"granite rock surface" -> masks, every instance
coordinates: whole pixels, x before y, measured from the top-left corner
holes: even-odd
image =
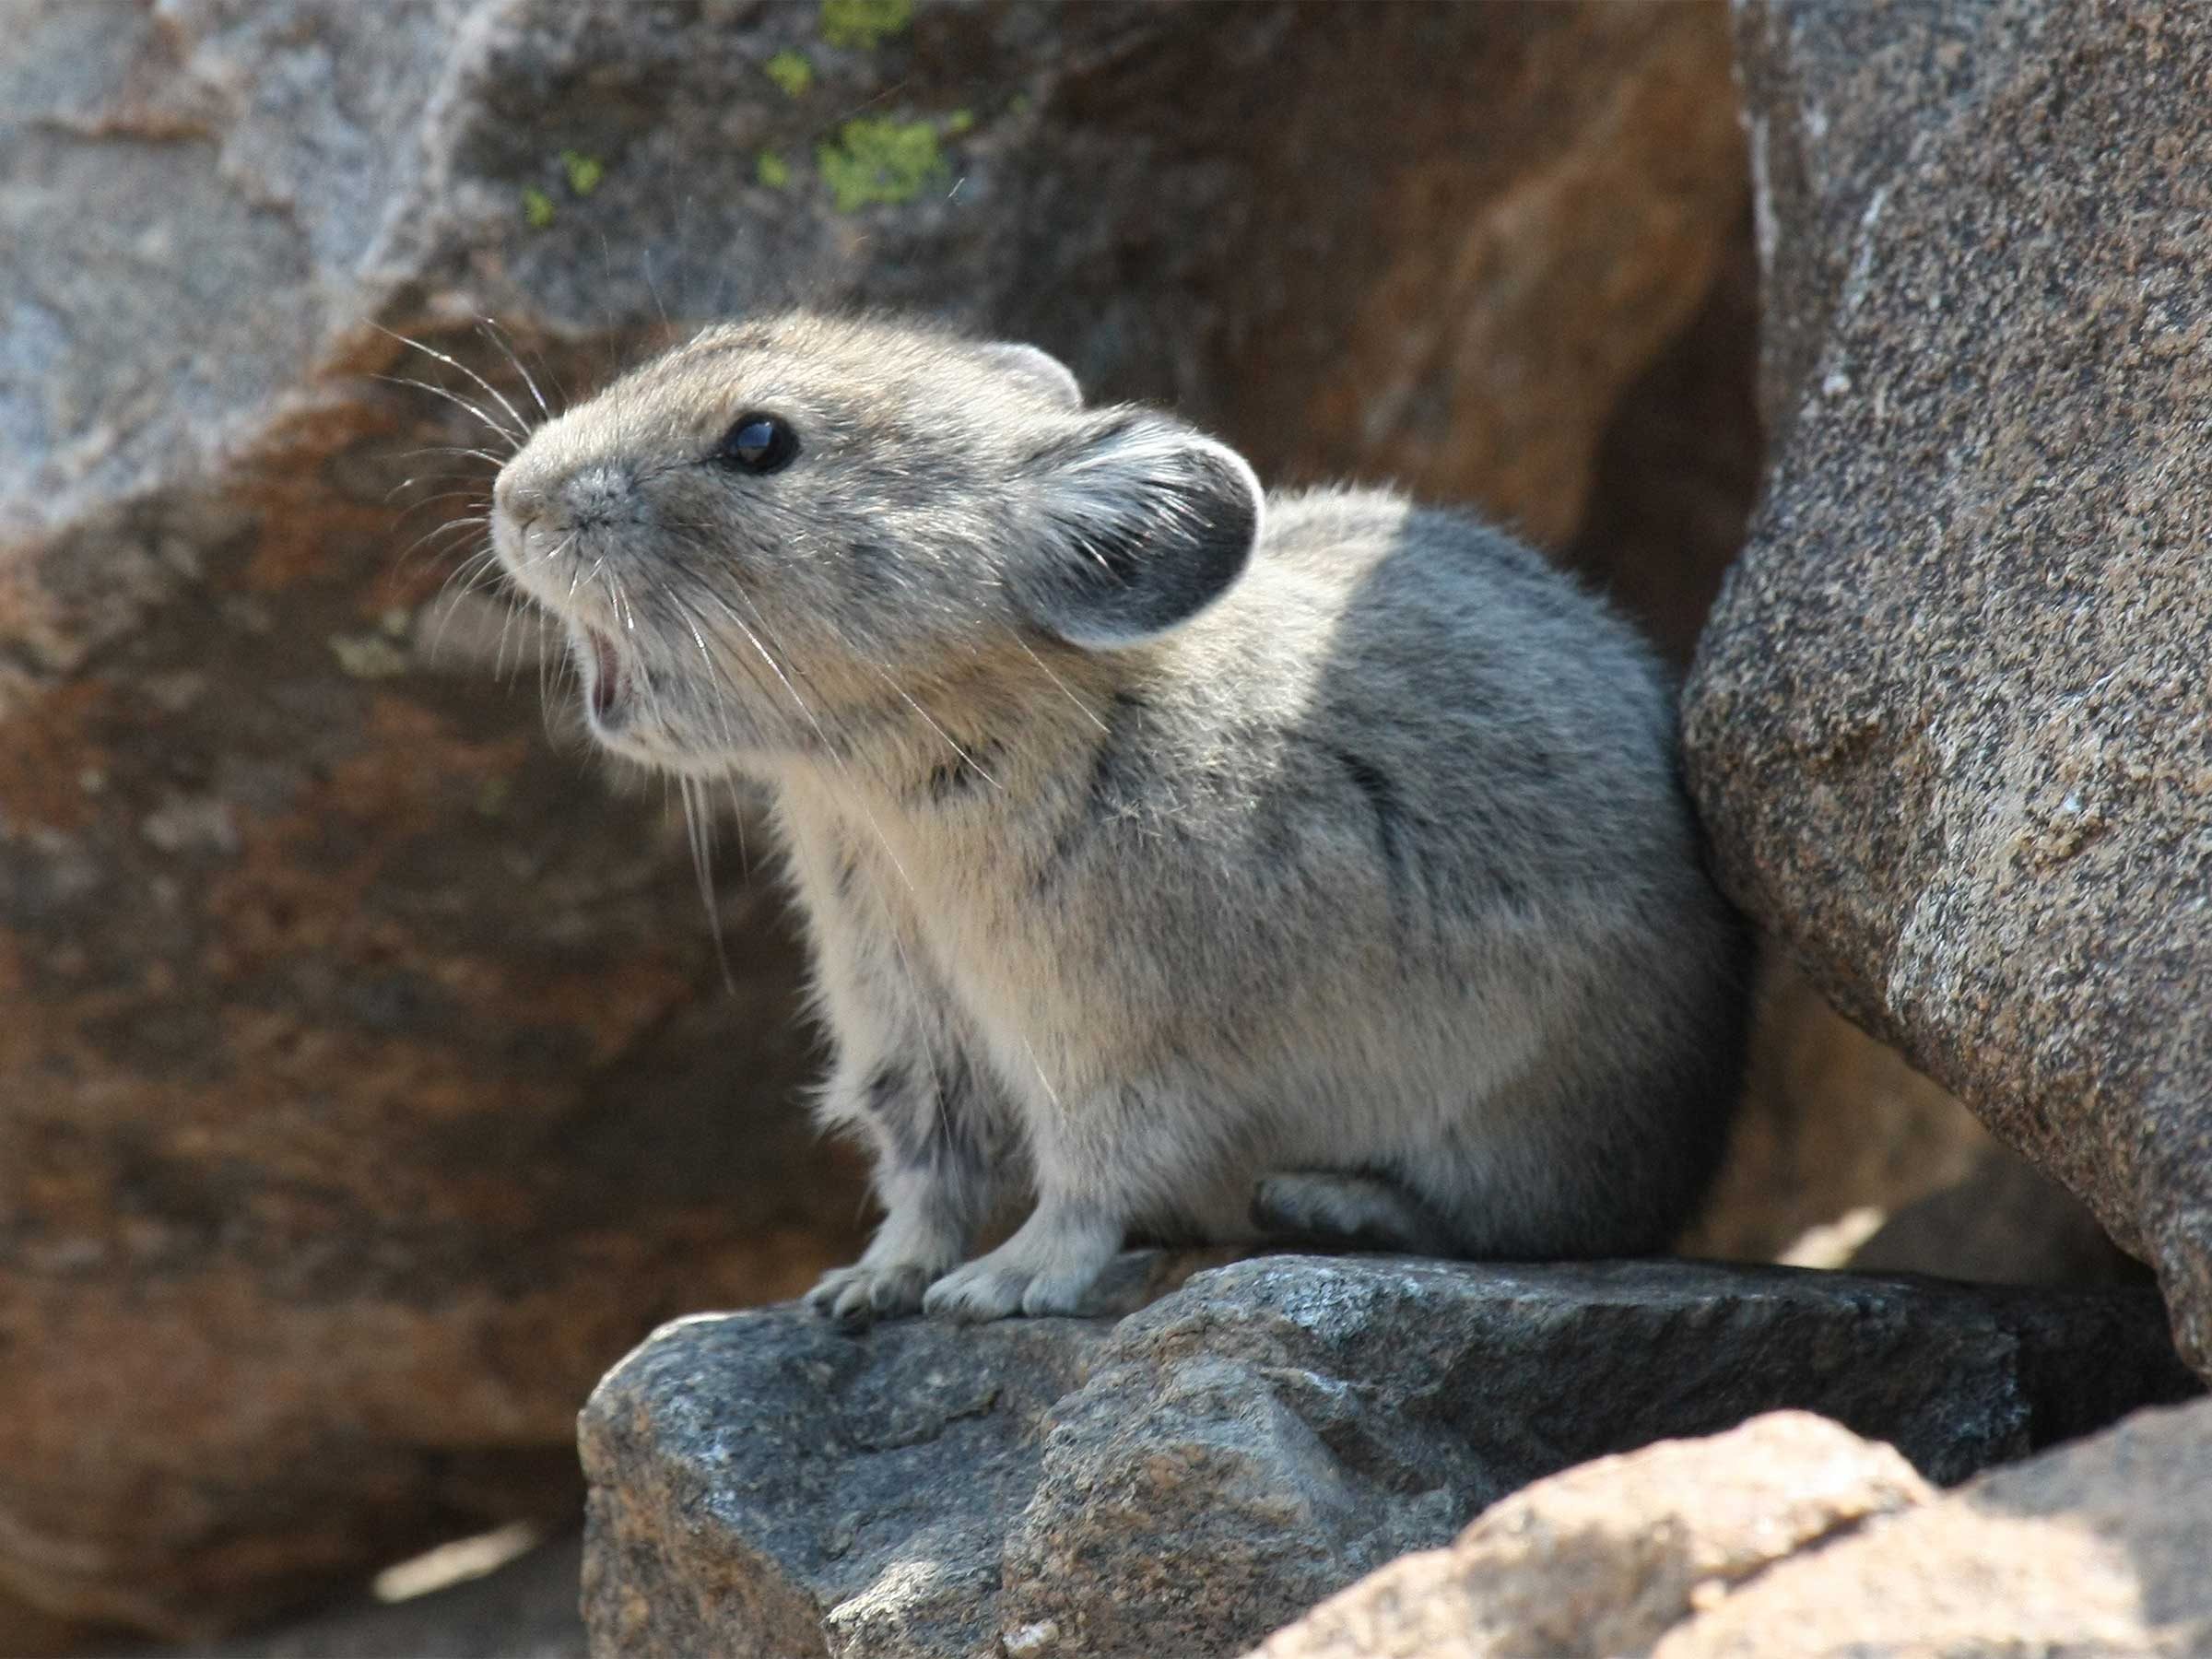
[[[796,1307],[688,1320],[660,1332],[601,1382],[581,1421],[590,1494],[583,1603],[595,1654],[638,1659],[708,1652],[764,1659],[944,1659],[994,1652],[1124,1659],[1234,1654],[1394,1557],[1443,1545],[1484,1506],[1573,1465],[1675,1437],[1715,1433],[1776,1408],[1817,1411],[1893,1446],[1894,1478],[1950,1483],[2196,1387],[2170,1347],[2157,1298],[2147,1290],[2022,1293],[1831,1274],[1647,1263],[1492,1268],[1400,1259],[1279,1256],[1210,1270],[1122,1321],[1012,1321],[967,1330],[930,1320],[891,1323],[857,1336]]]
[[[1493,1659],[1538,1653],[1575,1659],[1992,1659],[2025,1653],[2179,1657],[2212,1651],[2212,1594],[2202,1569],[2212,1542],[2212,1403],[2142,1411],[2107,1430],[1936,1495],[1882,1447],[1805,1414],[1773,1414],[1712,1439],[1667,1443],[1575,1468],[1493,1506],[1446,1548],[1409,1556],[1356,1585],[1267,1641],[1253,1659]]]
[[[1930,1501],[1936,1492],[1893,1448],[1864,1440],[1819,1416],[1785,1410],[1707,1439],[1673,1441],[1591,1462],[1539,1481],[1490,1507],[1447,1547],[1406,1556],[1324,1603],[1255,1649],[1253,1659],[1502,1659],[1538,1652],[1560,1659],[1639,1659],[1700,1607],[1796,1554],[1822,1547],[1879,1517]]]
[[[2146,5],[1805,6],[1753,0],[1736,12],[1766,283],[1763,397],[1777,446],[1751,537],[1702,638],[1685,707],[1690,774],[1730,891],[1788,945],[1822,993],[1971,1107],[1994,1133],[2088,1205],[2117,1242],[2157,1267],[2184,1353],[2212,1371],[2212,721],[2204,648],[2212,632],[2212,478],[2202,463],[2212,237],[2212,13]]]

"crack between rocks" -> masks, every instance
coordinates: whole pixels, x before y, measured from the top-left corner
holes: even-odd
[[[1666,1636],[1692,1623],[1767,1576],[1781,1566],[1817,1556],[1867,1531],[1873,1524],[1927,1507],[1928,1500],[1917,1500],[1902,1509],[1883,1510],[1856,1516],[1827,1528],[1781,1556],[1766,1560],[1737,1578],[1718,1574],[1697,1579],[1690,1587],[1690,1600],[1682,1616],[1672,1622],[1642,1650],[1648,1655]],[[1722,1596],[1705,1605],[1700,1605],[1697,1594],[1707,1585],[1722,1585]]]

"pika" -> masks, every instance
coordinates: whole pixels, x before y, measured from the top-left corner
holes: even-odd
[[[858,1264],[828,1274],[810,1299],[848,1322],[921,1310],[971,1320],[1071,1312],[1131,1238],[1218,1242],[1277,1240],[1494,1258],[1589,1257],[1664,1249],[1708,1179],[1737,1085],[1746,1002],[1744,927],[1709,881],[1678,772],[1673,689],[1654,654],[1603,601],[1498,530],[1377,488],[1267,494],[1235,451],[1160,411],[1087,406],[1073,374],[1045,352],[892,320],[795,315],[712,327],[537,428],[496,478],[492,543],[513,583],[564,624],[595,738],[632,760],[685,776],[747,775],[767,785],[814,954],[816,1002],[835,1050],[819,1112],[871,1146],[883,1221]],[[1033,1197],[1027,1218],[994,1250],[972,1255],[993,1215]]]

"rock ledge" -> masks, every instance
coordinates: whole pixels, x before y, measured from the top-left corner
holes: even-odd
[[[596,1653],[630,1656],[711,1652],[771,1659],[904,1659],[998,1653],[1140,1656],[1232,1654],[1394,1557],[1441,1545],[1487,1504],[1567,1466],[1667,1438],[1715,1433],[1777,1407],[1808,1408],[1898,1448],[1926,1479],[1947,1484],[2196,1387],[2170,1347],[2158,1299],[2147,1292],[2021,1293],[1841,1275],[1667,1263],[1484,1266],[1399,1259],[1276,1256],[1197,1274],[1182,1288],[1122,1321],[1019,1321],[972,1329],[906,1321],[855,1336],[794,1307],[683,1321],[658,1333],[605,1379],[582,1417],[582,1447],[592,1488],[583,1599]]]

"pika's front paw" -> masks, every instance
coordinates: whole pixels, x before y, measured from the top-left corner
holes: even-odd
[[[827,1272],[806,1296],[807,1305],[846,1325],[864,1325],[877,1319],[912,1314],[924,1305],[924,1293],[936,1275],[934,1269],[916,1264],[872,1265],[864,1263]]]
[[[1095,1273],[1077,1277],[1036,1275],[1022,1265],[999,1261],[996,1251],[950,1273],[930,1287],[921,1301],[925,1313],[969,1323],[993,1321],[1018,1313],[1034,1315],[1078,1313],[1084,1295],[1095,1280]]]
[[[1120,1224],[1086,1212],[1041,1208],[1000,1247],[947,1275],[929,1288],[923,1300],[924,1312],[968,1322],[994,1321],[1018,1312],[1035,1316],[1084,1313],[1086,1300],[1120,1246],[1123,1232]]]

